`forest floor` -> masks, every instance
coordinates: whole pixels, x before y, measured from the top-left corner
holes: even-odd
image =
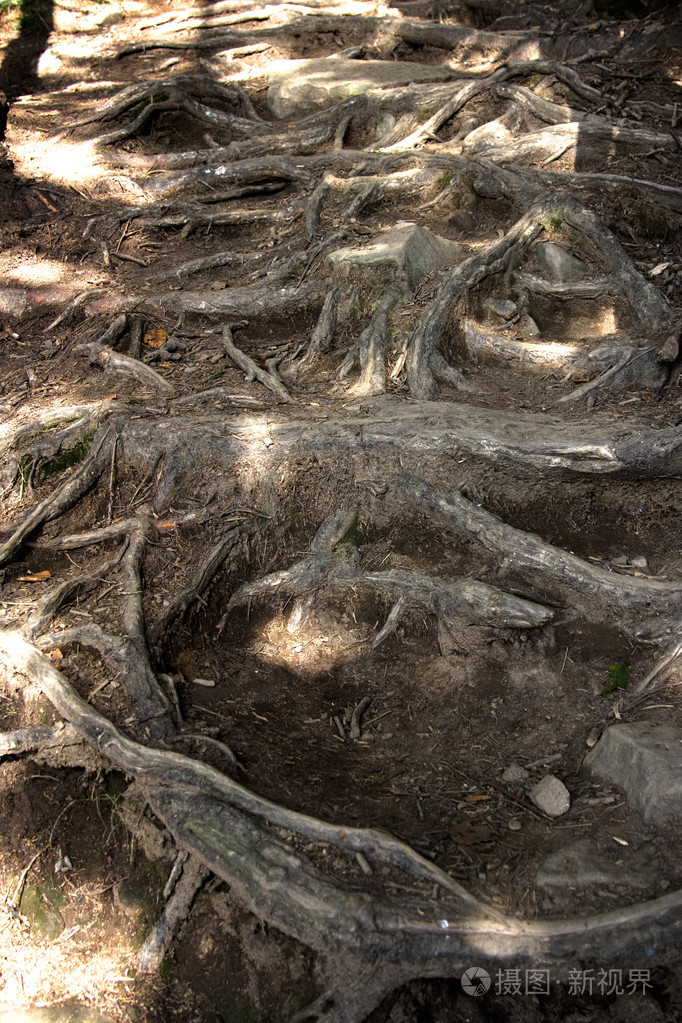
[[[405,0],[390,8],[363,0],[305,0],[255,7],[247,0],[180,6],[158,0],[76,3],[27,0],[0,13],[0,119],[0,346],[0,1021],[347,1021],[540,1021],[672,1023],[682,1018],[680,784],[613,782],[583,761],[617,725],[682,742],[682,492],[682,32],[677,8],[651,5],[618,19],[615,6],[491,0]],[[478,998],[462,987],[465,968],[488,970],[491,988]],[[556,789],[552,806],[535,789],[546,778]]]

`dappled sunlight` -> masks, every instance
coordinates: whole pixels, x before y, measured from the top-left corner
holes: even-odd
[[[119,173],[113,174],[105,156],[99,152],[93,140],[77,142],[59,138],[37,141],[34,136],[14,134],[12,140],[12,156],[18,176],[93,190],[98,194],[115,194],[118,198],[127,202],[144,201],[144,193],[134,182]]]
[[[69,264],[55,260],[37,258],[31,254],[13,249],[11,253],[0,253],[0,275],[7,285],[26,286],[52,284],[67,280],[72,281],[74,270]]]
[[[0,998],[0,1010],[15,1010],[17,1022],[25,1017],[17,1006],[28,1006],[37,1002],[52,1001],[56,992],[59,998],[76,998],[87,1003],[96,1002],[120,997],[126,985],[134,983],[134,977],[126,975],[135,951],[128,935],[120,934],[118,942],[110,942],[96,951],[87,935],[91,925],[73,928],[56,941],[41,941],[15,926],[5,931],[3,938],[3,989]],[[74,889],[74,898],[80,893]],[[87,893],[92,897],[96,891]]]
[[[313,612],[308,613],[307,601],[295,601],[277,614],[261,628],[255,631],[248,650],[263,663],[275,667],[281,667],[299,676],[317,676],[341,664],[360,659],[366,655],[373,635],[367,625],[357,623],[351,628],[342,620],[341,616],[324,606],[324,598],[321,597]]]

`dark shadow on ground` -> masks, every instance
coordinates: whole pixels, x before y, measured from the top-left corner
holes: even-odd
[[[20,11],[18,31],[4,51],[0,68],[0,91],[4,92],[9,102],[22,94],[37,91],[39,79],[36,70],[38,60],[46,48],[49,37],[54,27],[54,7],[53,0],[20,0]],[[0,141],[4,140],[9,106],[0,107]]]

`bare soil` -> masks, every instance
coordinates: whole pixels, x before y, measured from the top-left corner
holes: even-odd
[[[488,935],[501,920],[542,925],[632,912],[680,889],[679,821],[646,822],[618,788],[594,780],[582,766],[587,749],[615,721],[682,725],[679,663],[674,659],[642,694],[636,690],[680,635],[679,602],[583,591],[486,546],[481,537],[407,500],[397,474],[416,476],[441,496],[457,491],[509,525],[629,580],[682,578],[679,349],[682,302],[681,55],[677,8],[652,5],[637,14],[529,3],[282,5],[248,13],[238,1],[215,10],[254,19],[216,26],[204,10],[189,31],[169,4],[131,0],[82,8],[45,1],[0,14],[0,86],[10,101],[0,159],[1,530],[0,626],[44,651],[68,698],[3,648],[0,731],[43,728],[40,742],[0,754],[0,1020],[40,1020],[44,1008],[98,1012],[105,1021],[499,1021],[675,1021],[682,1018],[682,961],[664,926],[655,947],[613,955],[613,968],[649,970],[646,992],[576,991],[566,971],[587,969],[599,956],[576,942],[573,960],[537,953],[555,972],[548,995],[462,992],[461,969],[498,961],[483,942],[397,964],[373,936],[429,930],[467,892],[458,925],[490,910]],[[271,61],[347,54],[451,67],[453,81],[331,103],[320,112],[277,123],[266,100]],[[460,267],[435,267],[411,289],[393,264],[331,266],[328,250],[362,246],[403,220],[462,245]],[[489,608],[449,619],[434,596],[418,599],[416,577],[438,583],[472,579],[546,611],[544,623],[530,627]],[[165,887],[180,850],[211,869],[151,972],[143,972],[139,953],[171,894]],[[547,857],[583,838],[594,843],[614,881],[545,887],[536,876]],[[409,872],[388,855],[357,854],[346,839],[353,828],[394,836],[418,854]],[[490,84],[414,142],[407,142],[460,88],[501,70],[526,98]],[[214,773],[188,784],[179,757],[217,771],[289,815],[218,797]],[[536,241],[566,248],[587,265],[581,282],[548,280]],[[176,768],[128,761],[102,740],[104,720],[143,750],[178,753]],[[571,809],[551,818],[530,801],[529,788],[549,772],[567,785]],[[240,852],[205,838],[225,807],[258,836]],[[315,350],[324,299],[338,288],[333,329]],[[342,509],[353,523],[325,547],[318,530]],[[246,373],[226,352],[225,325],[262,378]],[[376,309],[396,279],[403,291],[383,327]],[[605,693],[615,665],[626,665],[628,687]],[[518,308],[506,321],[491,310],[490,299],[507,299]],[[599,378],[627,350],[627,376]],[[486,353],[471,350],[471,328],[492,337]],[[511,764],[529,769],[525,782],[502,781]],[[437,35],[459,27],[475,34],[456,44]],[[588,358],[607,345],[622,353],[602,364]],[[543,364],[524,362],[533,343],[544,345]],[[361,340],[372,321],[380,355]],[[318,556],[319,578],[295,574]],[[593,391],[570,401],[570,389],[597,381]],[[379,138],[376,125],[388,111],[395,125]],[[331,827],[313,836],[300,814]],[[34,509],[48,509],[14,545]],[[232,529],[235,543],[209,560]],[[123,314],[118,335],[101,336]]]

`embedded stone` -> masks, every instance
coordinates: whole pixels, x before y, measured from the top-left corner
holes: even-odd
[[[555,776],[550,774],[546,776],[530,789],[529,796],[534,805],[548,816],[557,817],[567,812],[570,808],[570,793],[564,784]]]
[[[434,234],[428,230],[410,222],[398,222],[389,230],[377,236],[367,245],[355,248],[345,247],[332,252],[328,258],[334,264],[350,263],[359,265],[392,263],[407,280],[410,288],[414,288],[424,276],[443,266],[457,264],[464,256],[464,247]]]
[[[490,297],[485,300],[484,304],[487,309],[495,315],[500,317],[505,320],[509,320],[516,315],[517,309],[515,303],[509,300],[501,299]]]
[[[521,782],[527,779],[530,775],[528,771],[520,765],[516,764],[512,764],[504,771],[501,777],[502,782],[506,784],[513,784]]]
[[[600,740],[584,758],[583,764],[593,777],[619,787],[625,792],[630,805],[640,813],[645,820],[655,823],[682,817],[682,733],[672,725],[636,722],[611,726],[604,731]]]
[[[552,242],[542,242],[535,245],[535,254],[540,264],[548,269],[555,278],[559,280],[585,273],[588,269],[587,264],[568,252],[560,246]]]
[[[379,141],[391,132],[395,127],[396,123],[396,119],[391,113],[386,113],[378,121],[375,131],[375,141]]]
[[[447,81],[454,77],[454,72],[448,67],[420,65],[416,62],[317,58],[297,60],[279,60],[271,62],[267,69],[268,90],[267,97],[268,107],[276,118],[286,118],[306,114],[353,96],[363,94],[372,89],[391,87],[413,83]]]
[[[648,888],[653,880],[650,865],[645,862],[646,857],[636,857],[628,853],[614,843],[601,849],[591,839],[580,839],[549,855],[543,862],[536,875],[536,882],[543,887],[600,887],[605,885],[622,884],[637,888]]]

